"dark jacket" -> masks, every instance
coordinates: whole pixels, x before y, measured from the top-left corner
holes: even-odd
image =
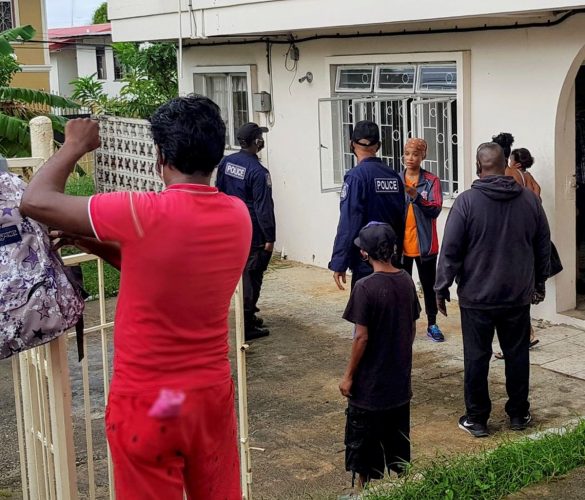
[[[273,243],[276,239],[276,227],[272,194],[272,185],[269,171],[262,165],[256,155],[241,151],[223,158],[218,167],[216,186],[222,192],[239,198],[244,201],[249,210],[253,226],[252,247],[262,246],[266,243]]]
[[[371,273],[372,268],[361,260],[359,250],[354,243],[354,239],[358,236],[359,232],[368,222],[375,221],[390,223],[397,235],[397,242],[400,252],[404,235],[405,209],[405,196],[404,185],[398,174],[382,160],[376,157],[372,157],[364,160],[346,174],[340,197],[340,217],[331,260],[329,264],[329,269],[337,272],[344,272],[349,268],[354,272],[361,270],[365,274]]]
[[[460,194],[454,202],[447,221],[438,266],[435,288],[438,298],[449,299],[449,287],[455,279],[458,284],[458,298],[461,307],[486,309],[530,305],[536,283],[544,283],[549,275],[551,243],[548,222],[540,201],[534,193],[519,186],[512,177],[491,176],[475,181],[470,189]]]
[[[411,203],[412,204],[416,223],[417,234],[420,256],[423,259],[436,256],[439,251],[439,243],[436,225],[436,220],[441,213],[443,200],[442,195],[442,188],[440,179],[435,175],[421,168],[417,185],[417,196],[413,200],[406,194],[406,211]],[[399,174],[404,183],[404,171]]]

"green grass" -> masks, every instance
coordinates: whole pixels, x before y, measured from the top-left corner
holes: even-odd
[[[90,196],[95,193],[95,188],[92,176],[88,175],[80,176],[74,173],[68,180],[66,188],[66,193],[79,196]],[[84,287],[91,297],[96,298],[99,292],[97,262],[93,261],[81,264],[84,278]],[[104,264],[104,280],[106,297],[112,297],[117,295],[119,288],[119,272],[108,264]],[[62,254],[65,255],[72,255],[80,252],[76,249],[64,248]]]
[[[569,430],[565,434],[549,433],[538,439],[525,438],[515,441],[505,441],[496,449],[477,455],[466,455],[454,458],[441,457],[422,467],[413,466],[407,476],[391,485],[376,484],[364,497],[369,500],[394,500],[435,499],[454,500],[458,499],[491,500],[501,498],[531,484],[559,477],[580,466],[585,465],[585,421],[581,421],[573,430]]]

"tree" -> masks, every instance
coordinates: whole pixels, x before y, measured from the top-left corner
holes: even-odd
[[[79,77],[71,81],[70,83],[74,88],[71,98],[79,102],[84,106],[89,108],[93,114],[99,114],[104,112],[108,106],[108,98],[103,88],[103,82],[96,80],[96,73],[92,75],[84,77]]]
[[[126,85],[121,91],[121,95],[126,102],[129,116],[147,118],[162,104],[178,95],[177,62],[175,45],[168,43],[144,43],[139,45],[132,43],[115,43],[113,48],[122,65],[128,70],[125,79]]]
[[[165,43],[144,43],[139,45],[134,43],[115,43],[113,48],[120,62],[124,66],[126,73],[119,98],[108,98],[103,89],[103,83],[97,80],[95,75],[77,78],[71,82],[75,90],[72,97],[91,109],[93,113],[101,113],[132,118],[149,118],[159,106],[178,95],[178,88],[176,58],[176,49],[173,44]]]
[[[27,41],[33,38],[36,32],[32,26],[17,27],[0,33],[0,154],[7,157],[17,157],[30,156],[30,137],[29,122],[34,116],[45,115],[52,119],[54,131],[63,133],[66,118],[50,113],[52,108],[79,108],[78,104],[70,100],[41,91],[30,89],[9,87],[13,76],[20,68],[14,56],[14,50],[10,43],[14,41]]]
[[[92,24],[100,24],[107,23],[109,22],[107,8],[107,2],[103,2],[95,11],[92,18]]]

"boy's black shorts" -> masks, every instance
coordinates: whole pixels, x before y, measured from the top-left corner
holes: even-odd
[[[410,426],[410,402],[404,405],[387,410],[374,411],[362,409],[349,404],[346,413],[347,417],[345,434],[346,456],[346,470],[363,475],[370,479],[381,479],[384,475],[385,467],[400,474],[404,471],[406,463],[410,462],[410,442],[409,438]]]

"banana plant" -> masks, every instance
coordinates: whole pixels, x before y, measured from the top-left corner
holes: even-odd
[[[70,109],[78,109],[80,105],[71,100],[42,91],[25,88],[17,88],[6,86],[0,86],[0,154],[7,157],[21,157],[30,156],[30,138],[29,121],[33,118],[41,115],[48,116],[52,121],[54,131],[62,133],[67,119],[52,113],[54,108]],[[32,26],[27,25],[0,32],[0,57],[13,57],[14,49],[11,42],[26,41],[30,40],[35,36],[36,32]],[[18,69],[17,67],[4,85],[9,84],[13,75]]]

